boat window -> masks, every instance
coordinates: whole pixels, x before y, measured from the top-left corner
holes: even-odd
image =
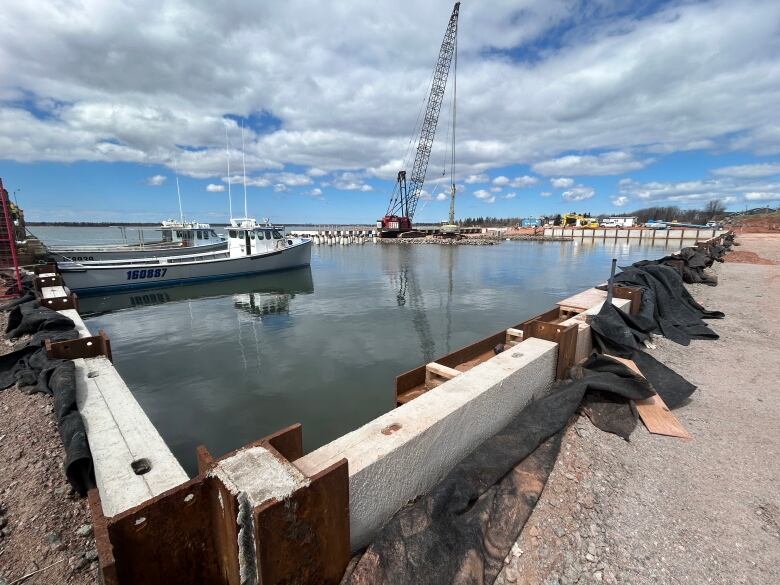
[[[229,238],[236,238],[237,236],[236,230],[229,230]]]
[[[216,238],[214,239],[218,238],[218,236],[214,230],[210,230],[210,233],[211,237]]]
[[[182,231],[181,230],[177,230],[176,233],[176,235],[178,239],[182,239],[183,237]]]
[[[201,230],[198,230],[196,231],[197,239],[202,240],[203,238],[203,234]]]
[[[268,240],[272,239],[271,233],[270,230],[264,230],[265,238],[266,239]]]
[[[255,240],[255,232],[253,231],[251,231],[250,234],[251,239]]]
[[[203,235],[204,239],[209,239],[209,230],[203,230]]]
[[[273,230],[273,238],[276,239],[282,239],[282,237],[281,233],[277,230]]]
[[[172,240],[172,231],[170,230],[162,230],[162,241],[165,242],[171,242]]]

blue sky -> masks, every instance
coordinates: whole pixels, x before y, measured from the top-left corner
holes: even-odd
[[[0,16],[0,25],[11,33],[0,49],[0,175],[31,220],[154,221],[178,215],[174,167],[178,168],[185,216],[203,221],[225,221],[228,216],[227,187],[230,182],[235,216],[243,209],[242,136],[243,123],[250,214],[280,222],[343,223],[372,222],[384,213],[397,170],[411,167],[410,142],[452,4],[443,1],[386,3],[335,2],[323,7],[299,2],[224,9],[172,1],[162,10],[150,0],[115,7],[96,0],[58,4],[34,0],[10,3]],[[525,216],[572,211],[620,213],[655,204],[697,206],[716,198],[732,209],[780,204],[780,33],[780,5],[776,2],[648,2],[505,1],[462,4],[459,30],[457,159],[457,216]],[[446,202],[450,82],[416,221],[439,221],[447,216]],[[230,178],[226,170],[225,131],[230,141]],[[414,8],[414,20],[397,19]]]

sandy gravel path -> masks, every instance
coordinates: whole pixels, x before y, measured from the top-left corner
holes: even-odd
[[[678,583],[757,584],[780,583],[780,310],[780,266],[736,263],[718,264],[719,287],[693,286],[691,292],[705,307],[725,311],[726,319],[712,323],[722,339],[715,341],[695,341],[685,348],[662,339],[653,354],[699,386],[691,401],[674,412],[695,439],[691,442],[651,435],[640,425],[629,442],[599,431],[582,418],[568,431],[561,456],[539,503],[512,552],[497,583],[547,584],[587,583],[674,584]],[[751,251],[764,258],[780,260],[780,236],[749,234],[740,237],[741,251]]]

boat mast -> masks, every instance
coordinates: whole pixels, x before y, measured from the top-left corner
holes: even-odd
[[[174,161],[175,175],[177,191],[178,202],[180,214],[180,221],[183,228],[184,226],[183,213],[179,182],[177,162],[175,155],[174,157]]]
[[[232,211],[231,178],[230,173],[230,158],[228,136],[228,131],[227,124],[225,124],[226,153],[227,163],[227,179],[228,187],[229,209],[230,222],[232,223],[233,218]]]
[[[244,196],[244,208],[245,212],[244,214],[244,218],[248,218],[247,201],[247,190],[246,173],[245,156],[245,152],[244,133],[243,120],[241,123],[242,153],[243,174]]]

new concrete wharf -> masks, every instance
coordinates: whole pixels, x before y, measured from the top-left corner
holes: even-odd
[[[727,231],[711,228],[675,228],[670,225],[667,229],[633,228],[579,228],[545,227],[543,233],[544,237],[565,237],[577,240],[607,241],[635,240],[639,242],[652,243],[676,242],[685,240],[708,241],[724,235]]]
[[[197,449],[198,475],[189,479],[110,362],[110,344],[103,331],[93,337],[77,313],[77,299],[64,289],[57,273],[41,269],[35,285],[43,304],[70,303],[59,310],[75,322],[80,340],[46,345],[57,356],[75,359],[78,402],[93,456],[97,486],[89,495],[103,584],[158,583],[339,583],[353,551],[369,543],[383,525],[405,504],[426,492],[480,443],[500,430],[530,402],[546,394],[568,367],[587,358],[593,347],[587,316],[598,312],[608,295],[596,287],[561,300],[552,309],[396,377],[396,408],[308,454],[303,454],[301,425],[293,425],[218,458],[201,446]],[[641,289],[615,287],[613,302],[621,311],[636,312],[641,302]],[[504,351],[492,349],[500,343]]]

